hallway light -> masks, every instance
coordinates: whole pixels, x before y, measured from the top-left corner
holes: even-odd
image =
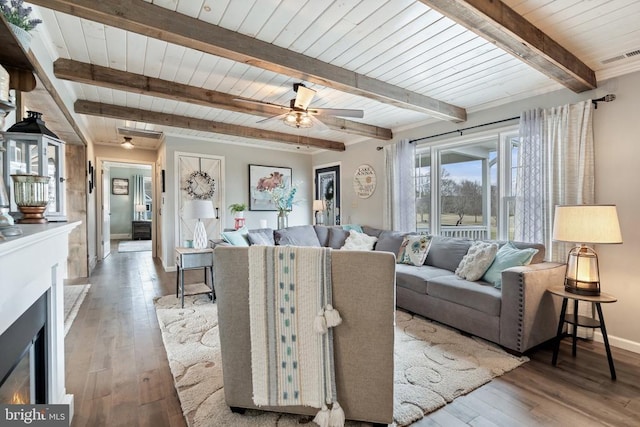
[[[132,138],[130,137],[126,137],[125,135],[124,140],[121,144],[121,147],[129,150],[134,148],[135,147],[133,143],[131,142]]]

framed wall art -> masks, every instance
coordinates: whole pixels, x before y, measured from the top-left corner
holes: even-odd
[[[340,165],[321,168],[315,170],[315,196],[316,200],[322,200],[325,202],[324,221],[324,225],[332,226],[341,224],[340,215]]]
[[[112,178],[112,194],[115,195],[128,195],[129,193],[129,181],[128,179],[116,178]]]
[[[276,207],[272,200],[268,190],[272,189],[280,185],[284,185],[289,188],[292,184],[292,169],[287,167],[283,167],[259,165],[249,164],[249,210],[254,211],[277,211]]]

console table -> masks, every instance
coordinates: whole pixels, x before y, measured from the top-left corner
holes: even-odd
[[[132,221],[132,240],[151,240],[151,221]]]
[[[562,287],[553,287],[548,289],[549,292],[563,298],[552,362],[553,366],[556,366],[560,342],[564,336],[569,336],[563,333],[564,323],[572,324],[572,356],[576,357],[577,327],[583,327],[601,330],[605,347],[612,380],[616,380],[616,373],[607,334],[601,307],[601,303],[612,303],[618,300],[614,297],[605,293],[595,296],[582,295],[568,292]],[[599,319],[578,315],[578,301],[589,302],[595,304]],[[573,313],[569,314],[566,313],[567,306],[569,298],[574,301]]]

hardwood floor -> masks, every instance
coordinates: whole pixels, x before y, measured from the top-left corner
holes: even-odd
[[[151,258],[151,252],[118,253],[114,246],[112,255],[100,263],[89,280],[92,286],[66,339],[67,392],[75,395],[75,415],[72,426],[185,426],[160,334],[153,304],[153,297],[175,293],[175,273],[165,273],[159,262]],[[572,358],[568,339],[562,344],[557,367],[551,366],[551,349],[540,349],[529,355],[531,361],[465,396],[461,397],[418,422],[414,426],[563,426],[640,426],[640,355],[615,348],[613,352],[618,380],[611,381],[603,346],[599,343],[580,341],[576,359]]]

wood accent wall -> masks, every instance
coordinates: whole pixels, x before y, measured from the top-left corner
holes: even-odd
[[[86,149],[83,145],[65,144],[65,151],[66,204],[66,210],[68,222],[82,221],[82,224],[74,229],[69,236],[69,253],[67,265],[68,271],[67,279],[73,279],[81,277],[88,277],[87,223],[87,174]]]

